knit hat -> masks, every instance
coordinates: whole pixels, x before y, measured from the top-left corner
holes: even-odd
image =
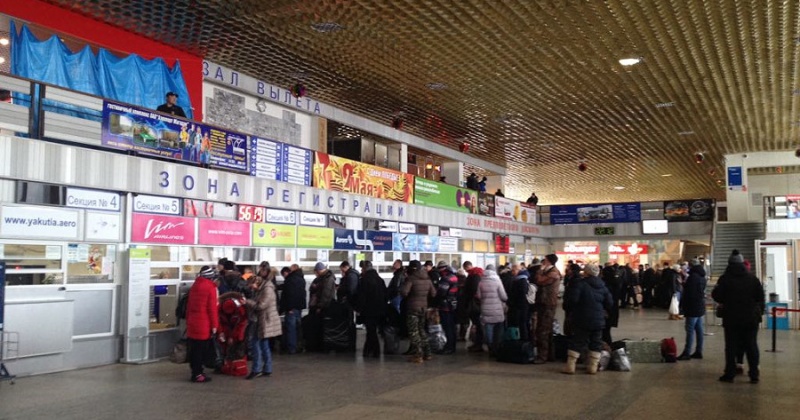
[[[322,271],[326,269],[327,268],[325,264],[321,262],[318,262],[314,267],[314,271]]]
[[[694,258],[690,261],[690,265],[693,266],[697,266],[701,265],[700,260],[698,258]]]
[[[226,271],[229,270],[234,270],[236,269],[236,265],[234,261],[226,260],[224,263],[224,268]]]
[[[438,262],[436,268],[440,270],[445,268],[448,267],[448,264],[444,261],[443,260]]]
[[[424,266],[428,266],[432,267],[433,266],[433,262],[431,260],[427,260],[426,262],[425,260]]]
[[[734,249],[732,252],[731,256],[729,258],[728,263],[731,264],[737,263],[738,264],[742,264],[744,263],[744,259],[743,257],[738,250]]]
[[[203,266],[200,270],[197,277],[201,277],[213,280],[217,278],[217,273],[215,269],[214,271],[214,268],[207,266]]]
[[[589,275],[591,276],[595,276],[599,275],[600,270],[597,264],[591,263],[589,263],[584,266],[584,272]]]
[[[558,257],[554,254],[549,254],[545,256],[545,259],[549,262],[554,265],[558,261]]]
[[[411,270],[419,270],[422,266],[419,260],[413,260],[409,262],[408,267]]]

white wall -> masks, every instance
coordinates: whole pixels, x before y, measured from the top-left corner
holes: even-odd
[[[726,168],[726,199],[728,206],[728,221],[735,222],[758,221],[763,220],[763,212],[760,201],[754,207],[753,202],[754,194],[757,199],[759,194],[767,195],[779,195],[793,192],[790,191],[782,192],[784,187],[791,187],[791,181],[797,186],[794,193],[800,192],[800,186],[797,182],[800,177],[792,179],[790,175],[747,176],[747,168],[753,168],[787,166],[800,164],[800,160],[795,155],[795,151],[785,151],[781,152],[751,152],[727,155],[725,156]],[[742,166],[742,180],[745,188],[738,190],[731,190],[727,185],[727,167]],[[773,194],[768,191],[777,191]]]

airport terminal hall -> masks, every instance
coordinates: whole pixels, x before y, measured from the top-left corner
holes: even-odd
[[[125,419],[689,419],[796,420],[800,410],[800,0],[0,0],[0,420]]]

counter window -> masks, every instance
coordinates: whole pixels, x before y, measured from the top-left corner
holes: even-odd
[[[116,250],[116,245],[94,244],[67,244],[67,282],[71,284],[85,284],[108,283],[112,282],[112,276]]]
[[[22,285],[64,284],[63,255],[63,245],[3,244],[3,259],[7,262],[6,281],[9,286]]]

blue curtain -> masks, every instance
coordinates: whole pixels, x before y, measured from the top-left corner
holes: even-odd
[[[22,24],[18,35],[14,21],[11,21],[11,73],[16,75],[134,105],[155,109],[164,102],[166,92],[172,91],[178,94],[178,105],[182,107],[186,113],[187,117],[192,118],[191,104],[185,82],[178,61],[171,70],[161,58],[146,60],[137,55],[132,54],[124,58],[118,58],[105,49],[100,49],[97,55],[93,54],[89,46],[73,54],[56,35],[40,42],[26,26]]]

